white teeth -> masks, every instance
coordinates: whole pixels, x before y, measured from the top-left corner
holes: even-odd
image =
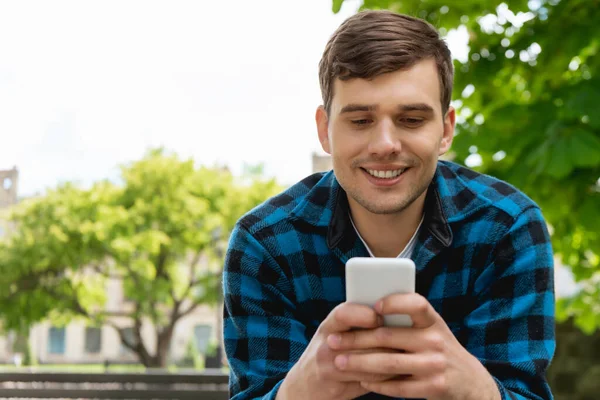
[[[369,169],[367,170],[369,174],[375,177],[388,179],[397,177],[399,175],[405,171],[405,169],[391,170],[382,171],[378,170],[373,170]]]

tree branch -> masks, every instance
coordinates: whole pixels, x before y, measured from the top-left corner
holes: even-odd
[[[121,275],[109,272],[105,270],[99,265],[95,264],[97,265],[92,265],[90,266],[92,270],[108,279],[123,279],[123,275]]]
[[[192,302],[192,304],[185,310],[179,313],[177,319],[183,318],[184,317],[191,313],[199,307],[202,303],[200,302]]]
[[[142,321],[140,317],[140,311],[139,306],[137,306],[134,315],[127,315],[134,320],[134,327],[120,327],[111,320],[107,320],[106,324],[113,327],[118,333],[122,344],[137,355],[144,366],[152,366],[152,358],[148,352],[143,341],[141,333]],[[125,333],[126,328],[133,328],[134,337],[134,341],[129,341]]]
[[[122,328],[117,325],[113,322],[111,321],[107,321],[107,324],[115,329],[119,335],[121,343],[126,347],[131,350],[131,351],[136,352],[136,347],[134,343],[130,342],[129,341],[126,336],[124,332],[124,328]]]
[[[204,249],[199,249],[192,260],[189,266],[189,275],[188,284],[183,294],[180,299],[176,300],[180,305],[185,298],[189,295],[193,287],[199,283],[200,279],[196,277],[197,267],[203,252],[204,252]],[[172,297],[175,299],[175,296]]]
[[[129,313],[121,311],[103,311],[98,314],[99,318],[100,316],[105,317],[121,317],[132,318],[132,317],[131,313]]]

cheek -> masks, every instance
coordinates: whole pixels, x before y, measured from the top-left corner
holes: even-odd
[[[439,137],[433,135],[429,135],[425,134],[413,137],[412,140],[408,141],[405,146],[407,149],[413,153],[423,161],[428,161],[432,159],[437,159],[439,148],[440,146]]]
[[[342,129],[334,128],[331,132],[329,139],[332,149],[334,149],[334,156],[341,157],[351,157],[361,153],[365,149],[368,144],[364,142],[364,138],[352,132],[348,132]]]

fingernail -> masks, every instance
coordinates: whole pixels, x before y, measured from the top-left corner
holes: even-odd
[[[347,356],[343,355],[338,355],[335,359],[335,365],[340,369],[344,369],[346,366],[348,361]]]
[[[328,336],[328,339],[327,339],[330,346],[337,347],[340,345],[341,341],[341,336],[338,334],[332,334]]]
[[[375,305],[374,307],[377,312],[381,314],[382,312],[383,314],[383,301],[381,300],[379,300]]]

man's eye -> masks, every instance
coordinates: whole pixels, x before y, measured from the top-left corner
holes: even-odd
[[[371,122],[371,120],[369,119],[360,119],[356,120],[352,120],[351,122],[356,125],[365,125]]]
[[[417,126],[421,125],[424,121],[424,119],[422,118],[403,118],[399,121],[404,124],[410,126]]]

